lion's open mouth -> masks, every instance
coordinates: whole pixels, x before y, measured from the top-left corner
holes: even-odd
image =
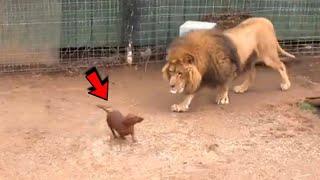
[[[178,90],[176,89],[172,89],[171,88],[170,93],[174,94],[181,93],[184,91],[184,88],[182,88]]]
[[[173,94],[176,94],[177,92],[177,90],[176,89],[172,89],[169,91]]]

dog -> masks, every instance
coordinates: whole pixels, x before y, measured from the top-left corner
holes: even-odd
[[[132,139],[133,142],[137,142],[137,139],[135,137],[134,125],[143,121],[145,119],[141,117],[130,113],[125,116],[119,111],[117,110],[113,110],[109,107],[108,107],[101,105],[97,105],[97,107],[103,110],[107,113],[107,117],[106,120],[109,127],[114,137],[114,138],[118,138],[118,137],[115,132],[116,131],[120,137],[121,139],[125,139],[125,136],[130,135],[131,135]]]

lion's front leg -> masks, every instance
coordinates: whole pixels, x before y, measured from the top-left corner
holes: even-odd
[[[227,83],[223,85],[220,85],[217,90],[217,94],[216,101],[217,104],[229,104],[228,89],[229,91],[228,83]]]
[[[255,78],[256,72],[255,68],[255,64],[253,63],[252,62],[250,69],[248,69],[245,75],[246,77],[242,84],[235,86],[234,85],[233,91],[236,93],[243,93],[247,91],[250,85],[251,85]]]
[[[188,110],[191,102],[194,96],[193,94],[189,94],[191,95],[187,95],[184,100],[184,101],[179,104],[174,104],[171,106],[171,110],[174,112],[184,112]]]

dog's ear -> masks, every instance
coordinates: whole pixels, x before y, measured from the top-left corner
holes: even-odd
[[[144,118],[131,114],[128,114],[125,118],[123,122],[122,123],[126,126],[131,126],[144,120]]]

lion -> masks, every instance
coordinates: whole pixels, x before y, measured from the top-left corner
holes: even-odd
[[[206,81],[209,82],[217,87],[216,103],[221,105],[225,104],[229,104],[229,98],[228,93],[230,83],[241,74],[245,74],[245,80],[239,85],[233,87],[235,93],[245,93],[254,80],[256,72],[255,68],[256,62],[261,62],[279,72],[281,77],[280,89],[284,91],[289,89],[291,85],[284,63],[280,60],[278,52],[290,58],[295,58],[295,56],[287,52],[281,48],[277,40],[276,34],[272,23],[268,19],[261,17],[253,17],[245,20],[241,23],[233,28],[222,31],[212,29],[210,30],[195,30],[173,40],[173,42],[169,45],[166,58],[167,62],[162,69],[162,73],[164,78],[169,81],[170,88],[170,92],[174,94],[179,93],[185,93],[187,97],[179,104],[173,104],[170,109],[175,112],[183,112],[188,111],[190,104],[196,93],[200,88],[202,83]]]

